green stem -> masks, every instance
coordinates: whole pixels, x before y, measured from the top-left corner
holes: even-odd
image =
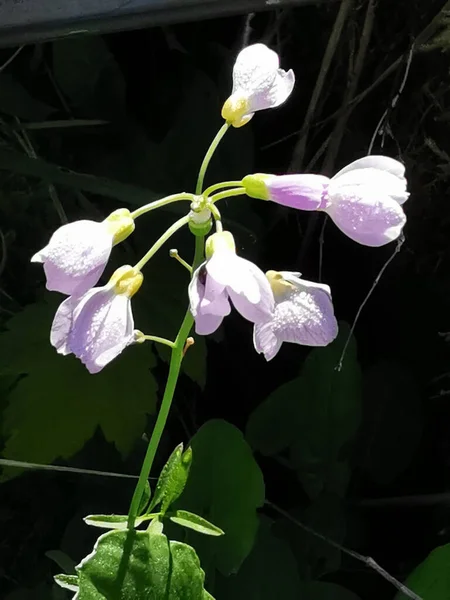
[[[198,195],[202,193],[204,178],[210,161],[215,151],[223,137],[228,130],[230,126],[228,123],[225,123],[218,132],[212,142],[206,153],[202,163],[200,169],[197,181],[196,190],[196,194]]]
[[[211,204],[210,207],[211,212],[215,220],[216,230],[217,232],[221,232],[223,229],[220,211],[219,210],[214,204]]]
[[[184,200],[189,200],[192,202],[195,198],[194,194],[184,193],[180,193],[178,194],[174,194],[153,202],[147,204],[137,209],[131,213],[131,218],[135,219],[146,213],[158,208],[166,205],[173,202]]]
[[[172,350],[168,377],[160,409],[147,450],[140,473],[138,482],[135,489],[129,510],[127,523],[128,529],[133,529],[134,527],[146,481],[147,481],[151,470],[158,446],[160,442],[170,410],[182,362],[184,347],[194,321],[190,311],[188,308],[174,343],[174,346]],[[195,252],[193,268],[195,269],[203,260],[204,248],[204,236],[198,236],[196,240]]]
[[[234,196],[244,195],[247,193],[246,192],[245,188],[242,187],[223,191],[211,196],[210,200],[213,204],[222,199],[223,199]]]
[[[189,222],[189,215],[186,215],[174,223],[154,244],[139,262],[135,265],[134,269],[140,270],[152,257],[171,236],[178,230]]]
[[[147,335],[143,334],[140,338],[140,340],[151,341],[158,343],[174,348],[175,346],[174,342],[165,338],[159,337],[160,336]]]
[[[204,197],[208,197],[210,195],[214,192],[220,189],[234,187],[239,187],[242,185],[242,181],[225,181],[227,182],[222,182],[212,185],[205,190],[202,194]]]

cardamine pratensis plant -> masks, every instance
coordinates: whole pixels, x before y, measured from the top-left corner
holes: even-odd
[[[298,272],[271,270],[264,274],[257,265],[237,254],[232,232],[223,230],[219,206],[222,199],[244,195],[307,211],[324,211],[351,240],[367,246],[382,246],[400,237],[406,219],[402,206],[408,197],[404,166],[394,159],[382,156],[370,156],[354,161],[331,178],[316,174],[248,174],[240,181],[223,181],[203,189],[204,174],[216,149],[229,127],[240,128],[249,122],[257,111],[277,107],[287,100],[294,86],[294,72],[280,69],[278,55],[261,43],[242,49],[234,64],[232,93],[222,107],[223,125],[208,149],[200,169],[195,193],[177,193],[147,204],[132,212],[121,207],[101,222],[81,220],[60,227],[52,236],[47,246],[30,259],[43,264],[47,281],[47,289],[68,295],[57,310],[51,327],[50,341],[60,355],[74,354],[95,375],[131,345],[153,341],[171,347],[170,370],[161,406],[130,507],[128,515],[92,515],[86,518],[86,523],[110,530],[99,538],[92,552],[77,567],[77,575],[61,575],[56,578],[60,585],[76,592],[75,599],[213,598],[204,588],[204,573],[193,548],[185,544],[168,540],[163,532],[164,520],[169,519],[181,525],[209,535],[228,534],[198,515],[170,508],[185,486],[192,458],[191,450],[178,445],[162,472],[152,499],[148,479],[172,402],[188,337],[194,324],[196,335],[207,335],[215,332],[233,307],[254,326],[253,339],[255,350],[270,361],[276,356],[283,342],[324,347],[336,338],[338,331],[330,289],[327,285],[304,280]],[[188,290],[189,306],[175,341],[153,336],[135,329],[131,300],[141,287],[144,267],[177,230],[186,225],[195,237],[195,254],[192,266],[175,253],[175,257],[191,274]],[[173,202],[189,202],[185,215],[174,223],[134,266],[125,265],[116,270],[106,285],[97,287],[113,248],[134,232],[136,220],[147,213]],[[148,529],[137,529],[142,523],[148,524]]]

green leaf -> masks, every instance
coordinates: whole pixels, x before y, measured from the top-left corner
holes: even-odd
[[[20,83],[15,80],[7,73],[0,73],[0,112],[26,120],[42,120],[47,118],[56,109],[34,98]]]
[[[183,453],[183,444],[181,443],[174,450],[162,470],[159,478],[157,484],[154,497],[148,510],[152,511],[157,505],[161,504],[161,512],[165,513],[172,503],[180,496],[184,489],[187,481],[192,461],[192,451],[190,447]]]
[[[357,463],[372,480],[379,484],[387,484],[392,481],[408,467],[420,443],[423,426],[422,421],[421,401],[418,384],[413,373],[401,364],[389,362],[381,362],[369,368],[364,374],[363,385],[364,402],[363,421],[355,454]]]
[[[251,450],[240,431],[232,425],[222,420],[211,420],[202,426],[190,442],[194,457],[190,474],[185,490],[178,502],[178,506],[200,515],[219,526],[226,534],[221,538],[192,538],[204,565],[214,566],[225,575],[236,572],[252,548],[258,527],[257,508],[264,504],[264,484],[261,472],[253,457]]]
[[[336,369],[349,333],[349,327],[341,323],[338,338],[327,347],[315,349],[308,355],[302,370],[298,398],[297,428],[295,440],[291,447],[291,459],[305,490],[311,498],[316,497],[325,490],[343,495],[347,486],[349,473],[348,465],[342,460],[342,451],[347,444],[354,439],[360,423],[361,405],[361,374],[357,359],[356,343],[353,337],[348,346],[341,371]]]
[[[274,600],[278,598],[285,600],[304,600],[300,593],[300,582],[295,559],[287,543],[275,536],[272,531],[271,524],[264,519],[261,522],[255,544],[251,552],[242,565],[237,575],[225,578],[217,577],[215,588],[216,595],[218,600]]]
[[[303,583],[300,596],[301,600],[360,600],[358,596],[353,592],[337,584],[328,582],[314,581],[314,582]]]
[[[103,39],[99,36],[89,36],[85,37],[59,40],[53,43],[53,71],[56,82],[75,108],[96,109],[104,114],[105,108],[110,113],[123,107],[125,99],[125,81],[118,65]]]
[[[128,515],[89,515],[82,519],[86,524],[95,527],[107,529],[114,529],[123,530],[127,528]],[[135,522],[136,526],[137,526],[148,519],[141,517],[137,517]]]
[[[214,536],[221,536],[225,532],[200,516],[185,510],[178,510],[169,516],[170,520],[177,524],[204,534]]]
[[[4,458],[47,464],[58,458],[68,458],[78,451],[99,426],[107,441],[113,442],[122,455],[127,455],[144,430],[148,413],[154,413],[156,402],[156,383],[150,371],[156,362],[150,348],[143,346],[130,347],[110,365],[97,375],[91,375],[74,356],[61,357],[49,344],[49,332],[56,304],[41,301],[28,307],[8,321],[8,330],[0,334],[0,371],[7,374],[24,375],[7,395],[8,404],[2,413],[1,429],[5,442],[3,453]],[[17,474],[16,469],[10,475]]]
[[[78,575],[73,575],[62,574],[54,576],[55,582],[61,587],[73,591],[78,592],[79,586],[79,580]]]
[[[341,565],[341,552],[327,542],[313,535],[286,518],[277,521],[274,527],[275,532],[288,541],[296,558],[302,580],[317,579],[328,573],[338,571]],[[301,523],[337,543],[343,543],[346,532],[346,523],[342,499],[335,495],[324,493],[316,499],[304,510],[296,509],[290,512],[291,516]]]
[[[194,550],[186,544],[169,541],[165,535],[132,530],[127,532],[115,531],[106,533],[97,540],[94,551],[78,565],[79,585],[77,600],[121,600],[125,599],[142,600],[205,600],[210,597],[204,589],[204,574]]]
[[[447,600],[450,596],[450,544],[437,547],[433,550],[421,564],[415,568],[405,581],[405,585],[425,600]],[[407,596],[400,592],[398,592],[394,600],[407,600]]]
[[[267,456],[275,455],[282,452],[292,444],[296,436],[299,405],[302,399],[299,395],[302,382],[296,379],[282,385],[269,395],[251,414],[247,423],[246,436],[251,446],[256,450]]]
[[[277,454],[289,448],[291,462],[309,496],[315,498],[325,491],[342,495],[347,487],[350,471],[344,455],[345,447],[355,436],[360,422],[361,400],[361,375],[356,355],[356,345],[353,338],[348,346],[342,370],[336,369],[345,343],[349,334],[349,326],[341,322],[339,337],[329,346],[312,350],[306,359],[299,377],[283,385],[272,393],[251,415],[247,427],[247,436],[253,447],[266,455]]]
[[[150,485],[148,479],[145,483],[145,484],[138,512],[139,515],[143,514],[146,510],[149,504],[151,496],[151,490]]]

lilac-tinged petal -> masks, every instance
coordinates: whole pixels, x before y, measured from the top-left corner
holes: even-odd
[[[134,321],[130,302],[128,300],[126,312],[126,323],[124,335],[115,345],[109,346],[105,345],[106,349],[95,356],[91,362],[85,364],[92,375],[93,374],[98,372],[113,360],[129,345],[134,342]],[[100,343],[98,347],[99,349],[102,347]],[[111,338],[108,338],[109,343]]]
[[[404,179],[405,170],[405,166],[398,161],[392,158],[384,156],[370,155],[354,161],[339,171],[332,179],[336,179],[340,177],[344,174],[351,171],[361,169],[367,169],[367,168],[385,171],[400,179]]]
[[[51,345],[56,348],[56,349],[59,354],[66,355],[71,353],[68,344],[68,338],[73,322],[73,313],[79,299],[73,297],[69,297],[61,303],[57,310],[51,327],[50,340]]]
[[[388,195],[400,204],[402,204],[408,199],[407,184],[406,179],[401,179],[386,171],[379,171],[375,169],[368,168],[351,171],[344,174],[337,179],[332,178],[329,188],[329,196],[331,201],[336,191],[340,191],[344,193],[345,188],[358,186],[371,187],[377,191],[381,195]]]
[[[272,330],[270,323],[255,324],[254,328],[253,337],[254,347],[258,354],[263,353],[267,361],[272,360],[276,355],[281,347],[282,343],[281,339],[278,339]]]
[[[85,364],[89,371],[96,372],[105,365],[96,364],[97,359],[105,353],[110,352],[115,356],[127,345],[133,340],[134,325],[130,307],[130,299],[124,295],[116,295],[112,289],[106,288],[100,288],[78,307],[74,310],[73,324],[69,339],[70,350]]]
[[[204,314],[211,314],[221,316],[225,316],[230,313],[231,309],[226,290],[224,285],[217,282],[209,274],[206,278],[203,300],[200,303],[200,311]]]
[[[260,303],[251,303],[245,296],[237,294],[232,290],[230,290],[229,294],[235,308],[244,318],[253,323],[258,323],[266,321],[270,317],[271,313]]]
[[[257,111],[272,108],[279,106],[285,102],[293,90],[295,83],[295,77],[294,73],[291,69],[287,72],[279,68],[271,84],[265,88],[261,88],[254,92],[249,98],[249,113],[253,113]]]
[[[254,343],[256,351],[265,355],[266,360],[270,360],[275,356],[283,342],[287,342],[310,346],[325,346],[335,339],[338,331],[337,321],[335,319],[330,290],[328,286],[299,279],[296,273],[281,272],[285,280],[293,285],[284,287],[282,295],[276,298],[277,302],[274,313],[272,318],[260,324],[255,325],[254,332]]]
[[[97,283],[105,267],[110,255],[113,241],[113,236],[105,224],[86,220],[81,220],[61,227],[53,234],[48,245],[32,257],[32,262],[43,262],[47,280],[47,289],[71,295],[81,295]]]
[[[348,186],[334,192],[331,202],[325,210],[339,228],[351,239],[364,245],[376,247],[389,243],[399,237],[406,222],[406,217],[404,211],[397,201],[386,195],[378,193],[376,189],[360,186]]]
[[[321,175],[310,174],[298,175],[290,175],[276,176],[272,177],[265,182],[268,190],[270,199],[282,205],[303,210],[316,210],[322,207],[329,183],[329,178]]]
[[[188,293],[190,304],[190,310],[195,319],[200,305],[200,303],[204,296],[205,284],[201,279],[200,274],[205,267],[205,262],[194,271],[188,287]]]
[[[214,332],[218,329],[221,324],[223,320],[223,316],[207,314],[199,313],[195,319],[195,330],[197,334],[202,335],[208,335]]]

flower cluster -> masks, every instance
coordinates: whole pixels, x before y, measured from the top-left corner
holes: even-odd
[[[368,156],[355,161],[330,178],[317,174],[272,175],[259,173],[247,175],[239,182],[221,182],[198,194],[175,194],[144,206],[132,213],[120,208],[102,222],[80,221],[63,226],[54,233],[48,245],[33,257],[32,261],[43,263],[49,289],[68,295],[57,311],[51,330],[50,340],[58,353],[76,355],[92,373],[98,372],[131,343],[145,340],[164,341],[135,331],[130,300],[143,283],[141,268],[175,231],[188,223],[192,232],[203,240],[214,218],[217,230],[206,241],[204,248],[205,262],[191,266],[178,257],[192,274],[188,290],[190,310],[197,335],[207,335],[216,331],[233,307],[254,326],[254,348],[268,360],[275,358],[283,342],[312,346],[326,346],[337,336],[337,329],[330,289],[327,285],[304,280],[298,272],[270,270],[265,274],[253,263],[238,255],[232,233],[223,230],[217,202],[223,198],[244,194],[300,210],[325,212],[343,233],[356,242],[369,246],[382,246],[398,238],[407,220],[402,206],[408,197],[404,166],[394,159],[382,156]],[[241,50],[234,65],[232,93],[221,108],[225,124],[206,154],[209,158],[223,135],[230,126],[238,128],[246,124],[257,111],[281,105],[293,91],[295,78],[293,72],[280,70],[278,55],[261,43]],[[105,286],[95,287],[103,272],[113,247],[133,232],[135,218],[160,206],[177,200],[190,200],[190,212],[173,225],[134,267],[124,266],[117,270]],[[199,183],[203,181],[204,171],[200,170]]]

